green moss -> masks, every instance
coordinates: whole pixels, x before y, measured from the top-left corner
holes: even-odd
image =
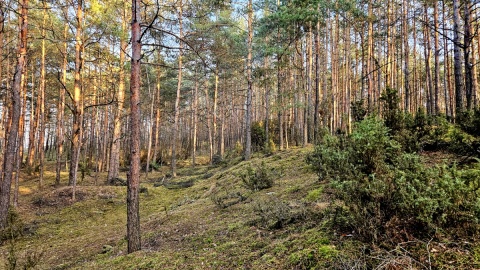
[[[323,193],[323,186],[318,188],[317,188],[308,192],[308,194],[305,199],[309,202],[313,202],[318,201]]]

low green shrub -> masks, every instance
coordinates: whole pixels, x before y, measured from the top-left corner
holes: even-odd
[[[308,156],[307,160],[317,172],[320,181],[329,181],[328,189],[332,194],[333,199],[342,202],[336,209],[340,210],[332,214],[333,221],[330,225],[354,231],[366,240],[376,242],[398,233],[390,230],[404,231],[406,235],[422,236],[443,228],[468,228],[470,232],[476,230],[480,217],[480,201],[478,197],[480,190],[480,165],[465,169],[460,169],[455,166],[446,166],[428,167],[422,164],[419,156],[414,153],[408,153],[401,149],[400,144],[390,136],[389,130],[379,118],[369,117],[358,124],[350,136],[331,137],[327,136],[315,149],[313,153]]]
[[[213,202],[220,208],[224,209],[241,202],[246,200],[247,196],[243,194],[239,191],[232,191],[234,192],[226,191],[220,191],[222,192],[217,192],[215,193],[210,197]]]
[[[281,228],[290,223],[295,219],[295,215],[291,207],[286,203],[275,197],[271,196],[266,199],[262,199],[253,203],[253,210],[258,218],[254,222],[254,224],[267,229],[277,229]]]
[[[256,168],[249,166],[246,168],[246,172],[242,173],[240,176],[245,187],[253,191],[257,191],[268,188],[273,187],[275,174],[273,171],[273,168],[267,168],[267,167],[264,161],[262,161],[261,165],[257,165]]]

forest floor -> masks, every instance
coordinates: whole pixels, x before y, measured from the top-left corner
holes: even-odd
[[[163,177],[169,173],[169,167],[162,167],[160,171],[142,175],[141,211],[142,251],[127,255],[126,228],[126,186],[104,186],[106,175],[100,174],[97,179],[87,175],[77,188],[77,201],[71,202],[71,188],[66,186],[55,188],[53,164],[47,171],[45,187],[38,191],[38,177],[21,174],[19,207],[15,210],[18,216],[13,232],[14,237],[4,241],[0,247],[0,269],[8,269],[14,261],[19,269],[35,265],[33,269],[293,269],[328,268],[333,265],[338,268],[350,269],[366,255],[360,253],[362,243],[355,239],[355,232],[337,232],[327,229],[323,212],[328,206],[331,200],[317,176],[304,160],[313,147],[282,150],[269,156],[257,154],[249,161],[233,158],[216,165],[197,165],[194,169],[188,164],[180,164],[177,178],[171,179]],[[266,169],[275,179],[272,187],[258,191],[247,189],[241,177],[251,170],[259,170]],[[464,251],[460,250],[452,254],[452,267],[462,264],[456,260],[472,257],[457,256]],[[385,251],[379,260],[407,259]],[[66,172],[62,177],[62,183],[66,183],[68,177]],[[337,256],[342,251],[345,256]]]

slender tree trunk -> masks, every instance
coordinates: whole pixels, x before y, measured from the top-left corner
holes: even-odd
[[[64,127],[65,89],[67,77],[67,67],[68,63],[67,52],[68,45],[67,41],[68,29],[68,24],[66,24],[64,28],[64,36],[63,53],[62,76],[61,81],[62,85],[59,90],[59,94],[57,106],[57,116],[56,135],[57,139],[56,148],[56,178],[55,182],[56,186],[60,185],[62,165],[63,163],[63,157],[64,135],[65,132]]]
[[[38,141],[39,145],[38,149],[39,151],[39,189],[43,189],[44,175],[44,169],[45,149],[44,145],[45,139],[45,131],[46,127],[45,122],[45,90],[46,80],[45,59],[46,55],[45,38],[46,19],[47,15],[46,11],[47,7],[45,0],[43,2],[43,17],[42,30],[41,65],[40,86],[38,95],[40,96],[40,104],[36,104],[40,107],[40,113],[38,116],[40,125]]]
[[[24,143],[25,125],[26,103],[26,88],[25,81],[27,77],[27,73],[28,69],[25,68],[23,75],[22,73],[21,86],[21,94],[22,106],[21,115],[19,123],[18,146],[18,151],[16,159],[16,162],[14,186],[13,205],[15,208],[18,206],[19,188],[19,179],[21,166],[23,159]]]
[[[128,253],[132,253],[141,249],[140,226],[139,201],[140,160],[140,88],[141,62],[141,47],[140,8],[140,0],[132,0],[132,20],[131,24],[132,42],[131,76],[130,81],[130,167],[128,174],[127,201],[127,231]]]
[[[320,22],[317,22],[315,34],[315,45],[314,43],[315,49],[315,93],[314,116],[314,133],[313,137],[314,143],[317,143],[319,139],[318,137],[319,125],[319,115],[320,93]]]
[[[72,200],[75,201],[75,197],[77,181],[77,174],[83,135],[83,96],[81,74],[83,67],[83,55],[84,47],[82,38],[83,34],[83,0],[78,0],[76,16],[77,21],[75,39],[75,61],[74,82],[73,105],[73,123],[71,139],[71,155],[69,173],[69,185],[72,186]]]
[[[413,19],[412,17],[413,41],[412,51],[413,65],[413,72],[411,89],[410,93],[411,107],[411,112],[416,110],[418,109],[417,94],[421,91],[418,91],[417,80],[418,76],[417,71],[418,71],[417,66],[417,39],[416,22],[417,21],[415,17]]]
[[[28,150],[26,163],[28,170],[29,174],[34,173],[35,169],[35,165],[36,145],[37,140],[36,139],[36,135],[39,123],[40,106],[39,105],[41,102],[41,97],[40,93],[36,93],[36,102],[34,103],[35,90],[34,91],[35,86],[34,65],[32,65],[32,73],[31,95],[30,108],[31,106],[29,137]]]
[[[269,126],[270,124],[270,87],[267,77],[268,79],[268,75],[265,71],[264,79],[265,83],[265,135],[266,137],[265,142],[265,148],[270,150],[268,151],[272,151],[275,149],[269,149],[270,143],[269,143],[271,139],[270,136]],[[268,57],[264,57],[264,70],[266,71],[268,67]]]
[[[209,143],[209,162],[211,163],[213,159],[213,147],[212,128],[212,124],[210,123],[210,119],[208,115],[210,106],[209,105],[209,91],[208,78],[206,78],[205,83],[204,89],[205,99],[205,120],[207,124],[207,135]]]
[[[313,74],[312,70],[313,68],[313,52],[312,43],[313,39],[312,28],[309,24],[309,30],[305,39],[306,43],[306,93],[305,98],[306,96],[306,102],[305,104],[306,108],[305,121],[306,125],[305,126],[305,130],[306,134],[305,134],[304,138],[303,147],[307,145],[311,136],[309,127],[311,106],[311,97],[313,78],[312,80]]]
[[[22,0],[19,4],[20,20],[19,24],[20,28],[19,34],[18,53],[18,58],[13,83],[13,87],[11,88],[12,100],[11,123],[8,135],[4,158],[5,161],[14,161],[17,154],[19,124],[20,122],[22,104],[20,95],[22,82],[22,76],[24,72],[26,64],[27,44],[27,28],[28,22],[27,18],[28,10],[28,0]],[[0,187],[0,229],[4,229],[7,225],[8,221],[8,214],[10,203],[10,192],[14,168],[14,162],[4,162],[3,167],[3,175]]]
[[[148,174],[150,167],[150,163],[152,144],[153,137],[154,135],[154,131],[152,126],[150,130],[148,137],[147,155],[145,173],[145,179],[149,180],[148,179]],[[150,122],[154,122],[153,118],[154,116],[154,106],[156,101],[156,97],[155,92],[152,93],[150,85],[150,79],[147,71],[146,73],[147,81],[147,85],[149,97],[153,97],[150,106]]]
[[[425,69],[426,78],[425,87],[425,95],[427,100],[426,104],[427,108],[427,112],[431,115],[434,113],[433,100],[433,94],[430,63],[431,55],[430,37],[428,20],[429,20],[428,12],[428,8],[426,4],[424,6],[424,17],[426,22],[424,25],[423,33],[424,41],[424,47]]]
[[[4,45],[5,19],[5,6],[4,8],[5,3],[3,0],[0,4],[0,57],[4,58],[3,57],[4,53]],[[6,111],[4,108],[0,114],[0,156],[3,156],[5,137],[4,131],[5,127],[3,124],[4,122],[4,116],[6,115]],[[0,64],[0,86],[3,86],[3,66],[4,65]],[[0,168],[4,169],[3,168],[3,159],[1,159],[0,162]],[[0,182],[2,179],[2,175],[0,172]],[[8,53],[7,55],[7,61],[4,62],[8,62]],[[7,65],[7,70],[9,69],[9,65]],[[8,76],[7,78],[7,82],[9,80]]]
[[[180,104],[182,81],[182,68],[183,48],[183,44],[182,40],[179,40],[179,44],[178,69],[178,77],[176,97],[175,101],[174,116],[174,123],[172,145],[172,149],[171,166],[172,176],[175,177],[177,176],[176,167],[177,158],[176,156],[177,142],[179,134],[179,122]],[[183,25],[182,21],[183,15],[183,11],[182,0],[180,0],[178,10],[179,32],[179,37],[183,39]]]
[[[125,53],[127,48],[128,42],[127,43],[126,38],[123,34],[120,39],[119,66],[119,82],[117,96],[117,105],[116,110],[114,116],[112,143],[111,144],[109,161],[107,179],[108,184],[112,184],[115,179],[118,178],[119,172],[121,142],[122,121],[123,107],[125,97]],[[123,8],[122,25],[122,33],[126,33],[127,29],[127,9],[125,3]]]
[[[280,55],[277,55],[277,96],[278,102],[277,100],[278,111],[277,116],[278,116],[279,138],[279,150],[283,150],[284,148],[283,124],[283,93],[282,88],[281,67],[281,63],[282,59],[281,59]]]
[[[454,45],[454,63],[455,97],[455,112],[454,116],[461,112],[464,108],[464,91],[463,76],[461,59],[460,28],[460,5],[459,0],[453,0],[453,5],[454,37],[453,41]]]
[[[225,91],[226,90],[222,91],[219,100],[220,104],[221,104],[220,108],[221,124],[220,122],[219,149],[219,154],[222,159],[224,158],[225,152],[225,137],[226,117],[225,111],[226,103],[226,95]],[[227,89],[227,81],[225,76],[224,75],[223,85],[223,89]]]
[[[160,120],[161,115],[160,104],[160,91],[161,87],[160,83],[161,79],[161,75],[160,68],[157,68],[156,83],[156,88],[155,88],[157,99],[154,114],[154,119],[155,119],[152,127],[153,137],[153,144],[152,142],[153,148],[153,155],[152,159],[156,164],[157,160],[157,154],[159,150],[158,148],[159,144],[159,140]]]
[[[195,85],[193,91],[193,98],[192,121],[193,130],[192,135],[192,166],[195,167],[196,163],[196,158],[197,138],[197,124],[198,118],[197,120],[198,106],[198,76],[196,68],[195,70]]]
[[[448,47],[448,34],[446,24],[446,6],[445,1],[442,1],[442,15],[443,21],[442,25],[443,29],[443,33],[442,34],[444,43],[445,67],[444,83],[445,107],[445,113],[447,117],[454,117],[453,100],[449,97],[453,96],[452,92],[453,92],[451,85],[451,76],[450,59],[450,55]]]
[[[218,67],[215,73],[215,82],[213,100],[213,106],[212,121],[213,126],[212,131],[213,131],[212,140],[213,148],[213,152],[217,154],[219,149],[217,143],[217,110],[218,96],[219,80]]]
[[[476,76],[473,72],[473,64],[471,60],[471,44],[472,40],[471,25],[471,14],[470,5],[471,7],[470,1],[464,1],[464,40],[463,45],[464,55],[465,77],[466,106],[467,110],[471,110],[473,105],[473,77]]]
[[[367,48],[367,69],[368,91],[368,108],[370,112],[373,107],[373,94],[375,90],[374,87],[374,81],[373,74],[374,70],[373,59],[374,48],[373,41],[373,5],[372,0],[369,0],[368,9],[368,32],[367,37],[368,35]]]
[[[253,25],[253,11],[252,0],[249,0],[247,9],[248,11],[248,28],[247,47],[248,51],[247,56],[247,96],[246,101],[245,124],[245,140],[244,159],[249,161],[251,154],[251,133],[252,111],[252,96],[253,92],[252,69],[252,59]]]
[[[437,115],[440,113],[439,103],[440,71],[440,52],[439,37],[438,30],[439,32],[438,10],[438,1],[435,1],[434,4],[434,50],[435,50],[434,54],[435,58],[434,69],[434,101],[433,99],[434,114]]]

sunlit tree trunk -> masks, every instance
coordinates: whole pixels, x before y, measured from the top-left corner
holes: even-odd
[[[426,76],[425,87],[425,96],[427,101],[426,103],[427,111],[431,116],[434,112],[433,101],[433,94],[430,63],[431,57],[430,34],[429,29],[429,25],[428,21],[429,19],[428,8],[426,4],[424,6],[424,16],[425,22],[423,31],[424,45],[425,71]]]
[[[368,93],[368,106],[369,110],[372,110],[373,104],[373,94],[375,90],[374,87],[374,80],[373,76],[374,71],[373,58],[374,49],[373,40],[373,4],[372,0],[369,0],[368,7],[368,30],[367,37],[368,35],[367,48],[367,69]]]
[[[197,124],[198,118],[197,120],[198,106],[198,82],[199,78],[198,77],[197,71],[195,68],[195,86],[194,86],[192,98],[193,98],[192,111],[192,162],[192,166],[195,167],[196,163],[197,138]]]
[[[64,140],[65,128],[64,123],[65,93],[65,89],[67,77],[67,71],[68,59],[67,53],[68,43],[67,39],[68,31],[68,24],[66,24],[64,28],[64,36],[63,53],[62,74],[61,81],[62,85],[59,90],[59,95],[57,105],[57,114],[56,135],[57,139],[56,146],[56,177],[55,183],[57,186],[60,185],[61,176],[61,172],[63,165],[63,152]]]
[[[148,173],[150,168],[152,144],[153,136],[154,136],[154,132],[153,125],[150,129],[148,136],[147,155],[145,173],[145,179],[148,179]],[[150,98],[151,96],[150,112],[150,116],[149,118],[151,122],[154,122],[153,118],[154,116],[154,106],[156,102],[156,91],[151,91],[149,74],[147,70],[146,74],[147,78],[147,82],[148,94]]]
[[[77,174],[81,148],[83,133],[83,114],[84,110],[83,105],[83,96],[81,75],[83,67],[83,56],[84,46],[82,38],[83,34],[83,0],[79,0],[77,4],[76,17],[77,25],[76,23],[75,46],[75,59],[74,82],[73,105],[72,110],[73,118],[73,122],[71,140],[71,155],[69,173],[69,185],[72,186],[72,200],[75,200],[75,196],[77,181]]]
[[[454,32],[454,36],[453,40],[454,46],[454,70],[455,92],[455,112],[454,116],[460,112],[464,109],[464,90],[462,66],[461,55],[460,32],[460,5],[459,0],[453,0],[453,20],[454,24],[453,28]]]
[[[25,126],[26,104],[26,86],[25,81],[28,75],[27,74],[28,69],[25,68],[22,76],[21,83],[21,94],[22,106],[21,115],[19,123],[18,146],[18,151],[16,159],[16,162],[14,186],[13,205],[15,208],[18,206],[19,190],[19,183],[20,171],[23,159],[24,143]]]
[[[40,91],[36,91],[35,90],[35,79],[34,64],[32,67],[31,94],[30,105],[31,109],[30,114],[30,122],[29,137],[27,157],[26,163],[28,170],[29,175],[34,172],[35,168],[36,145],[38,145],[37,140],[37,136],[36,136],[39,123],[39,119],[41,98]],[[35,96],[35,91],[36,93],[36,102],[33,101]]]
[[[443,30],[442,34],[443,38],[444,52],[445,71],[444,80],[444,92],[445,112],[446,116],[452,117],[454,116],[453,111],[454,111],[453,104],[453,90],[451,86],[451,75],[450,56],[448,42],[448,34],[446,24],[446,6],[445,1],[442,1],[442,17],[443,21],[442,26]]]
[[[440,113],[439,102],[439,98],[440,76],[440,52],[439,35],[438,30],[439,32],[438,10],[438,1],[435,1],[434,4],[434,55],[435,59],[434,66],[434,98],[433,102],[434,114],[437,115]]]
[[[5,21],[5,1],[1,1],[3,2],[0,2],[0,57],[4,58],[3,57],[4,53]],[[5,127],[4,125],[4,121],[3,121],[6,114],[6,110],[5,109],[1,111],[0,118],[0,155],[3,156],[5,137],[3,132]],[[0,64],[0,86],[3,86],[3,81],[4,77],[3,72],[3,64]],[[0,162],[0,168],[3,168],[3,159],[1,159]],[[0,182],[2,178],[2,177],[1,173],[0,176]],[[7,57],[7,61],[4,62],[8,62],[8,55]],[[9,66],[10,65],[7,65],[7,71]],[[7,76],[7,80],[8,82],[8,78]]]
[[[205,81],[204,91],[205,97],[205,119],[207,127],[207,135],[209,143],[209,161],[212,162],[213,156],[213,150],[212,125],[210,121],[209,112],[210,104],[209,91],[209,87],[208,78],[206,78]]]
[[[215,81],[213,99],[212,120],[212,124],[213,126],[212,131],[213,133],[212,138],[213,152],[217,154],[218,154],[217,135],[217,110],[218,96],[219,80],[218,67],[215,73]]]
[[[160,69],[161,68],[157,67],[156,72],[156,86],[155,88],[157,100],[156,98],[156,104],[154,114],[154,120],[152,128],[153,138],[152,136],[153,143],[152,141],[153,149],[153,155],[152,159],[156,164],[157,160],[157,154],[159,150],[159,140],[160,120],[161,114],[160,103],[161,75]]]
[[[247,51],[248,49],[247,58],[247,94],[246,101],[245,124],[245,140],[244,159],[249,161],[251,154],[251,133],[252,111],[252,95],[253,90],[252,69],[252,59],[253,25],[253,11],[252,0],[249,0],[247,8],[248,16],[247,24],[248,29],[247,38]]]
[[[3,157],[5,161],[14,161],[17,154],[19,124],[20,122],[22,104],[21,103],[21,95],[20,95],[24,70],[26,65],[27,43],[27,28],[28,22],[27,18],[28,12],[28,0],[22,0],[19,4],[19,27],[18,58],[13,81],[13,85],[11,89],[12,105],[12,110],[10,115],[11,121],[5,152]],[[3,162],[3,176],[0,185],[0,229],[4,229],[7,225],[8,219],[8,214],[10,203],[10,192],[14,168],[14,162]]]
[[[309,30],[305,39],[306,43],[306,100],[305,104],[306,108],[305,120],[306,126],[304,139],[303,146],[304,146],[308,143],[311,136],[310,131],[309,124],[310,120],[311,96],[313,80],[313,52],[312,43],[313,39],[312,28],[309,24]]]
[[[465,84],[466,102],[466,106],[467,110],[471,110],[473,106],[473,98],[474,94],[473,83],[474,79],[472,78],[477,75],[473,73],[473,67],[474,65],[471,57],[471,50],[473,35],[471,27],[471,6],[470,1],[464,1],[464,38],[463,47],[464,55],[465,77]]]
[[[121,141],[123,107],[125,96],[125,53],[128,44],[126,34],[122,34],[120,38],[119,66],[119,79],[118,90],[116,95],[117,99],[117,105],[116,110],[114,116],[112,143],[111,144],[109,162],[108,169],[107,182],[111,185],[115,179],[118,178],[119,172]],[[127,29],[127,8],[125,3],[123,7],[122,26],[122,33],[125,33]]]
[[[317,22],[316,26],[315,35],[315,45],[314,43],[315,49],[315,85],[314,89],[315,93],[314,114],[314,130],[313,139],[314,143],[317,143],[318,139],[319,127],[319,116],[320,94],[320,40],[320,22]]]
[[[141,49],[140,6],[140,0],[132,0],[132,23],[131,21],[132,45],[131,72],[130,83],[130,166],[128,174],[127,199],[127,231],[128,253],[132,253],[141,249],[140,226],[139,203],[140,160],[140,102],[141,54]]]
[[[269,141],[271,140],[269,132],[270,118],[270,85],[268,81],[268,75],[266,71],[264,76],[265,88],[265,132],[266,139],[265,142],[266,143],[265,147],[268,149],[269,145]],[[265,71],[268,69],[268,57],[264,57],[264,69]],[[270,149],[273,150],[275,149]]]
[[[38,134],[39,134],[38,138],[39,164],[39,189],[43,189],[44,175],[44,169],[45,149],[44,145],[45,139],[45,130],[46,126],[45,119],[45,91],[46,79],[45,58],[46,56],[45,33],[47,13],[47,6],[45,0],[43,2],[43,13],[42,32],[41,59],[40,82],[39,92],[38,94],[40,97],[40,103],[36,105],[40,107],[40,114],[38,115],[40,127]]]
[[[177,146],[177,142],[179,134],[179,122],[180,104],[182,81],[183,44],[182,40],[179,40],[179,44],[178,67],[178,77],[176,97],[175,101],[174,116],[174,123],[173,132],[172,147],[171,166],[172,176],[175,177],[177,176],[177,165],[176,167],[177,159],[176,154]],[[179,1],[178,11],[179,33],[179,37],[183,39],[183,25],[182,21],[183,15],[183,11],[182,0]]]

